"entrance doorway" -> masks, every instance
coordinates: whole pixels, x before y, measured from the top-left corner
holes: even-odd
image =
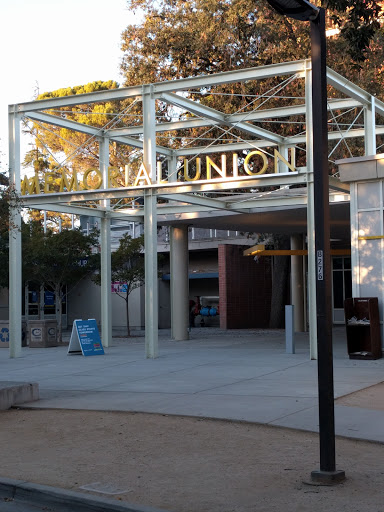
[[[25,303],[24,312],[26,320],[51,320],[56,319],[56,297],[54,292],[47,287],[37,285],[37,284],[30,283],[25,286]],[[64,296],[62,302],[62,325],[64,329],[67,328],[67,313],[66,290],[64,290]]]
[[[344,324],[344,302],[345,298],[352,297],[352,286],[351,263],[351,256],[338,256],[332,258],[332,264],[333,304],[333,322],[336,324]]]

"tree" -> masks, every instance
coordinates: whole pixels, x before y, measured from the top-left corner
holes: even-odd
[[[130,337],[129,304],[129,297],[133,290],[143,285],[145,277],[144,266],[144,260],[143,249],[144,239],[143,235],[134,239],[126,233],[120,240],[119,247],[111,256],[111,274],[113,283],[118,283],[121,287],[115,293],[124,300],[126,305],[126,318],[127,336]],[[100,285],[100,274],[95,274],[93,280]]]
[[[22,165],[23,169],[33,169],[37,178],[41,184],[44,180],[44,174],[47,172],[54,172],[57,167],[57,164],[52,156],[48,154],[47,149],[40,150],[37,146],[33,149],[32,149],[26,153]],[[41,227],[45,221],[48,227],[54,231],[58,231],[62,228],[70,228],[72,224],[71,215],[49,211],[44,212],[40,210],[28,210],[26,217],[31,221],[40,223]],[[55,183],[52,187],[55,191],[59,192],[59,179],[55,179]]]
[[[363,0],[355,2],[351,2],[348,0],[326,0],[326,6],[332,10],[331,18],[335,25],[341,28],[341,35],[348,45],[347,51],[351,58],[357,62],[364,62],[369,56],[369,51],[371,43],[382,28],[379,20],[383,17],[382,2],[374,0]]]
[[[70,175],[74,173],[81,173],[91,168],[99,168],[99,143],[96,136],[72,131],[65,128],[50,126],[39,122],[35,122],[27,128],[35,139],[36,148],[44,155],[51,172],[61,173],[63,169]],[[131,112],[131,105],[137,102],[133,99],[121,101],[102,102],[73,106],[69,109],[65,107],[49,112],[53,116],[64,117],[69,120],[103,129],[124,127],[126,123],[132,121]],[[120,85],[113,80],[92,82],[85,85],[64,88],[41,94],[35,99],[41,100],[116,89]],[[110,166],[119,167],[129,163],[131,150],[126,147],[118,147],[113,143],[110,153]]]
[[[63,300],[73,287],[86,277],[92,274],[98,267],[99,258],[96,249],[98,245],[98,235],[95,231],[89,235],[85,235],[79,230],[65,230],[59,233],[55,233],[50,230],[45,234],[38,224],[32,223],[27,226],[27,231],[23,247],[23,276],[25,281],[34,282],[44,286],[54,292],[56,300],[56,315],[58,322],[58,338],[61,342],[62,330],[62,306]]]
[[[9,283],[9,235],[10,229],[14,226],[11,215],[11,208],[14,208],[19,214],[23,205],[20,197],[9,183],[8,176],[4,173],[0,173],[0,288],[7,288]]]
[[[223,0],[196,0],[186,3],[182,0],[128,0],[128,9],[140,9],[144,14],[144,20],[141,24],[128,26],[122,37],[122,48],[124,52],[122,68],[126,78],[125,85],[131,85],[224,71],[232,69],[275,63],[307,57],[309,53],[309,29],[307,24],[278,15],[265,0],[235,0],[231,2]],[[380,1],[374,0],[361,0],[353,3],[348,0],[327,0],[320,3],[329,10],[328,20],[341,30],[339,44],[346,50],[343,54],[328,53],[333,62],[344,59],[347,52],[350,62],[362,62],[369,57],[371,43],[382,31],[379,18],[382,14]]]

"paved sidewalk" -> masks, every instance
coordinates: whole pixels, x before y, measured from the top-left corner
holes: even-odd
[[[105,356],[84,357],[80,355],[67,355],[67,346],[42,349],[23,348],[21,358],[9,359],[8,349],[0,350],[0,376],[3,381],[38,382],[41,400],[25,404],[21,407],[145,412],[241,420],[311,431],[318,431],[317,392],[317,361],[310,361],[308,335],[304,333],[296,334],[296,354],[285,354],[285,331],[265,330],[237,330],[223,331],[213,328],[197,328],[192,330],[191,340],[182,342],[171,341],[169,330],[161,331],[159,345],[160,357],[154,360],[145,359],[143,334],[129,339],[114,338],[113,346],[105,349]],[[341,397],[384,381],[384,359],[373,361],[349,360],[347,353],[344,326],[334,329],[334,365],[335,397]],[[335,405],[336,434],[349,437],[384,442],[384,411]]]

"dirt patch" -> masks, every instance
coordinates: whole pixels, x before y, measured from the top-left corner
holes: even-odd
[[[318,435],[314,434],[251,424],[159,415],[84,411],[38,410],[8,410],[0,413],[1,476],[85,492],[82,487],[97,489],[92,494],[179,512],[255,512],[274,511],[295,512],[332,510],[354,512],[370,512],[383,510],[382,490],[384,445],[343,439],[337,439],[337,465],[346,471],[347,481],[335,487],[315,487],[305,484],[312,470],[319,469]]]
[[[339,405],[363,408],[367,409],[380,410],[384,410],[384,382],[377,384],[359,391],[350,394],[342,397],[336,400],[335,403]]]

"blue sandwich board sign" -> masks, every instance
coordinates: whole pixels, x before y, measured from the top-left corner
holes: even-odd
[[[82,353],[85,356],[100,355],[104,355],[104,350],[101,341],[96,321],[95,319],[90,319],[86,320],[74,320],[68,351],[68,354]]]

